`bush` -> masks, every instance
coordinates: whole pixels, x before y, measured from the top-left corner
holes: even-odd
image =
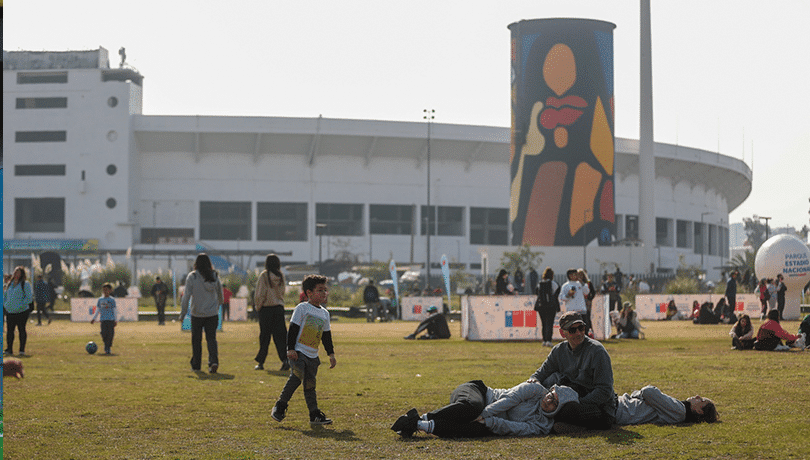
[[[62,271],[62,285],[64,288],[64,293],[72,297],[76,296],[81,286],[81,273],[75,270],[72,274],[69,270]]]
[[[230,290],[234,295],[238,292],[240,288],[243,283],[243,277],[235,273],[229,273],[221,277],[221,281],[222,285]],[[255,284],[254,287],[255,290]]]
[[[132,275],[131,271],[128,266],[121,264],[116,264],[110,267],[106,267],[101,271],[92,273],[90,277],[91,289],[94,293],[100,293],[102,285],[105,283],[110,283],[115,287],[118,283],[126,287],[130,286]]]
[[[666,294],[692,294],[700,292],[701,288],[698,279],[692,277],[678,276],[664,286],[663,293]]]

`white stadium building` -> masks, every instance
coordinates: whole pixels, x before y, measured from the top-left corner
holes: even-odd
[[[437,213],[429,243],[433,268],[444,253],[455,266],[476,274],[497,272],[501,252],[509,250],[510,128],[432,123],[429,131],[426,123],[309,118],[142,115],[143,77],[130,67],[110,68],[107,49],[89,51],[4,53],[4,151],[10,153],[4,163],[3,226],[5,270],[31,259],[31,253],[52,250],[70,259],[71,254],[135,254],[138,268],[157,268],[168,257],[184,267],[201,247],[244,268],[255,268],[270,250],[282,254],[283,264],[316,264],[340,252],[351,253],[360,261],[393,259],[398,265],[423,264],[427,255],[427,180],[429,167],[431,208]],[[728,216],[751,192],[752,172],[742,160],[714,152],[660,143],[655,144],[655,266],[645,267],[638,241],[639,197],[638,140],[615,139],[615,183],[616,243],[611,247],[583,241],[588,247],[543,247],[543,266],[550,265],[558,272],[584,265],[591,273],[619,267],[626,273],[674,270],[681,264],[704,266],[710,279],[718,278],[729,252]]]

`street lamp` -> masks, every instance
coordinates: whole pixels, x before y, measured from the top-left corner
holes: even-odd
[[[427,212],[431,214],[430,205],[430,169],[431,147],[431,126],[434,116],[435,110],[431,109],[423,109],[424,114],[423,119],[427,120],[427,167]],[[430,246],[431,220],[428,218],[426,229],[426,269],[425,288],[429,288],[430,278]]]
[[[323,223],[316,223],[316,228],[319,238],[319,269],[318,273],[322,275],[322,243],[323,229],[327,227],[327,224]]]
[[[710,211],[701,213],[701,240],[700,244],[701,258],[701,270],[705,273],[704,262],[705,243],[706,239],[705,236],[706,232],[703,223],[704,216],[713,213]]]

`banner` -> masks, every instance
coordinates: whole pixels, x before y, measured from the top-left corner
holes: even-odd
[[[461,334],[464,339],[477,341],[522,340],[542,341],[542,324],[534,307],[536,296],[462,296]],[[592,332],[596,340],[605,340],[610,332],[609,316],[607,311],[608,303],[606,296],[596,296],[592,303],[591,319],[593,328]],[[555,317],[553,340],[564,340],[559,331],[559,317],[565,312],[564,305]]]
[[[670,301],[674,301],[677,308],[683,319],[688,318],[691,314],[695,300],[700,305],[706,302],[711,302],[716,305],[719,300],[725,296],[721,294],[697,294],[669,295],[664,294],[660,295],[637,295],[635,299],[635,310],[640,320],[662,320],[666,318],[667,307]],[[736,315],[747,314],[752,318],[759,318],[761,311],[761,306],[758,294],[737,294],[736,303],[734,310]]]
[[[402,297],[402,312],[401,319],[408,321],[422,321],[428,317],[427,309],[431,306],[436,306],[441,312],[442,297],[408,297]]]
[[[71,298],[71,321],[76,322],[90,322],[94,315],[98,300],[98,298]],[[138,321],[138,299],[126,297],[124,298],[115,298],[118,321]]]
[[[394,292],[394,299],[392,299],[393,306],[395,307],[398,312],[399,308],[399,303],[398,282],[398,278],[397,274],[396,265],[393,259],[389,263],[389,272],[392,280]],[[401,319],[401,314],[399,316]]]
[[[451,302],[450,280],[450,276],[449,267],[447,256],[443,254],[440,261],[442,273],[445,285],[445,289],[447,296],[447,301],[448,309],[450,308]]]

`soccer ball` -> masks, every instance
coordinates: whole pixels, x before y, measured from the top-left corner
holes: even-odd
[[[98,349],[98,347],[96,343],[92,341],[91,341],[87,343],[85,348],[88,353],[90,354],[94,354]]]

